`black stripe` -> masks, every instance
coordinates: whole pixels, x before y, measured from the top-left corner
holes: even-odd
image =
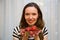
[[[20,40],[22,40],[22,38],[14,35],[12,36],[15,37],[19,39]]]
[[[19,32],[17,25],[16,27],[17,30],[20,34],[20,30]]]
[[[20,34],[18,35],[17,33],[13,32],[13,34],[14,34],[20,37],[21,35]]]
[[[13,37],[20,38],[17,36],[13,35]]]
[[[17,31],[15,29],[14,27],[14,31]]]
[[[48,34],[48,32],[44,34],[44,36]]]
[[[44,30],[43,34],[47,32],[47,30]]]
[[[18,27],[16,26],[17,31],[18,31]]]
[[[44,31],[46,28],[45,26]]]
[[[13,34],[17,35],[17,33],[13,32]]]
[[[43,34],[47,32],[46,26],[43,31]]]

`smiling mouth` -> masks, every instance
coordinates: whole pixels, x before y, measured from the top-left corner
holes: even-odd
[[[29,23],[33,23],[34,22],[30,20]]]

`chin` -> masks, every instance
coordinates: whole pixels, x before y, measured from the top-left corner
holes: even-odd
[[[35,24],[29,24],[31,26]]]
[[[36,23],[28,23],[28,25],[32,25],[31,26],[35,24]]]

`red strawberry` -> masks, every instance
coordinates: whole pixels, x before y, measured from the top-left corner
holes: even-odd
[[[31,30],[33,31],[37,30],[37,27],[36,26],[32,26]]]
[[[29,32],[31,37],[32,35],[33,37],[34,32],[32,31]]]
[[[31,27],[27,27],[26,30],[26,31],[30,31],[31,29]]]
[[[33,33],[33,31],[30,31],[31,36]]]

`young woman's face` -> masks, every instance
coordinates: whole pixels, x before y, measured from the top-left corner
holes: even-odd
[[[30,25],[31,26],[35,24],[37,20],[38,16],[38,12],[36,8],[34,7],[27,7],[25,10],[25,19],[29,26]]]

